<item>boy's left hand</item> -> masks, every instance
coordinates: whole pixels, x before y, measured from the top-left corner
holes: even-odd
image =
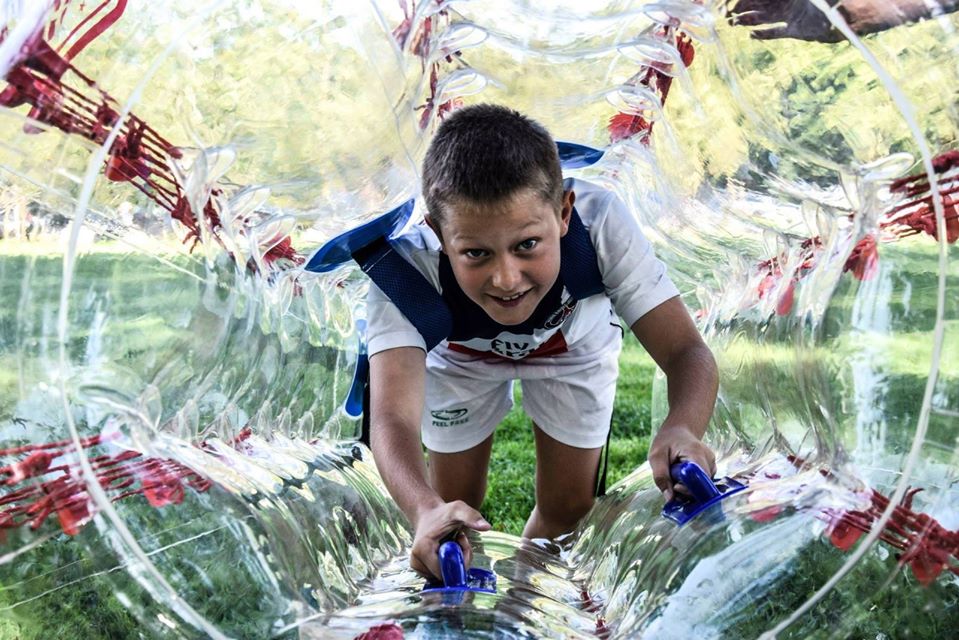
[[[685,460],[694,462],[712,477],[716,474],[715,455],[711,449],[705,445],[695,433],[685,426],[672,424],[659,429],[650,446],[648,454],[648,460],[652,470],[655,484],[662,492],[667,502],[673,499],[676,489],[682,493],[688,493],[682,485],[673,482],[670,475],[670,465]]]

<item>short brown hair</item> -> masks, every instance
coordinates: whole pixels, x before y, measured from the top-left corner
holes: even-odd
[[[475,203],[498,202],[525,188],[532,188],[546,201],[561,207],[563,192],[563,179],[556,145],[549,133],[542,125],[514,110],[499,105],[479,104],[457,110],[441,124],[428,149],[423,164],[422,189],[430,216],[441,223],[444,207],[452,202],[463,199]]]

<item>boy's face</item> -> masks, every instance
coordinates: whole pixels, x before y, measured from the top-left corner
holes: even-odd
[[[527,320],[556,281],[560,266],[560,238],[566,234],[575,197],[572,191],[565,192],[561,210],[557,211],[554,204],[546,201],[532,189],[525,189],[492,206],[473,204],[448,205],[440,228],[427,216],[427,221],[440,238],[443,250],[448,255],[455,278],[466,295],[483,309],[495,321],[504,325],[517,325]]]

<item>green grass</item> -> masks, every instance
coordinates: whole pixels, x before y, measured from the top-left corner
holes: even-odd
[[[495,529],[520,536],[535,502],[535,448],[531,422],[521,409],[521,391],[517,389],[514,408],[497,428],[490,464],[489,483],[486,499],[481,510]],[[636,340],[628,334],[620,360],[620,374],[613,414],[607,486],[628,474],[646,460],[651,434],[650,399],[655,365]]]

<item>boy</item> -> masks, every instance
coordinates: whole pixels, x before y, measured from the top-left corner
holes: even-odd
[[[428,211],[426,219],[392,244],[440,293],[454,316],[449,337],[428,354],[422,336],[375,284],[368,297],[368,345],[370,357],[371,445],[376,463],[388,489],[415,529],[410,565],[417,571],[439,577],[437,547],[453,536],[471,558],[465,529],[488,530],[490,526],[477,511],[483,501],[494,428],[512,406],[511,380],[522,381],[524,408],[533,421],[537,455],[536,504],[523,533],[527,537],[553,537],[571,531],[592,505],[600,453],[610,425],[622,335],[614,310],[621,316],[667,376],[670,412],[650,446],[649,458],[657,485],[669,500],[674,488],[668,472],[670,463],[687,458],[714,474],[714,454],[701,442],[717,393],[715,361],[632,216],[611,193],[579,180],[563,181],[555,142],[543,127],[509,108],[481,104],[454,112],[440,127],[423,162],[423,191]],[[588,228],[606,293],[574,301],[560,278],[561,239],[578,219]],[[421,436],[429,455],[428,472],[421,451]]]

